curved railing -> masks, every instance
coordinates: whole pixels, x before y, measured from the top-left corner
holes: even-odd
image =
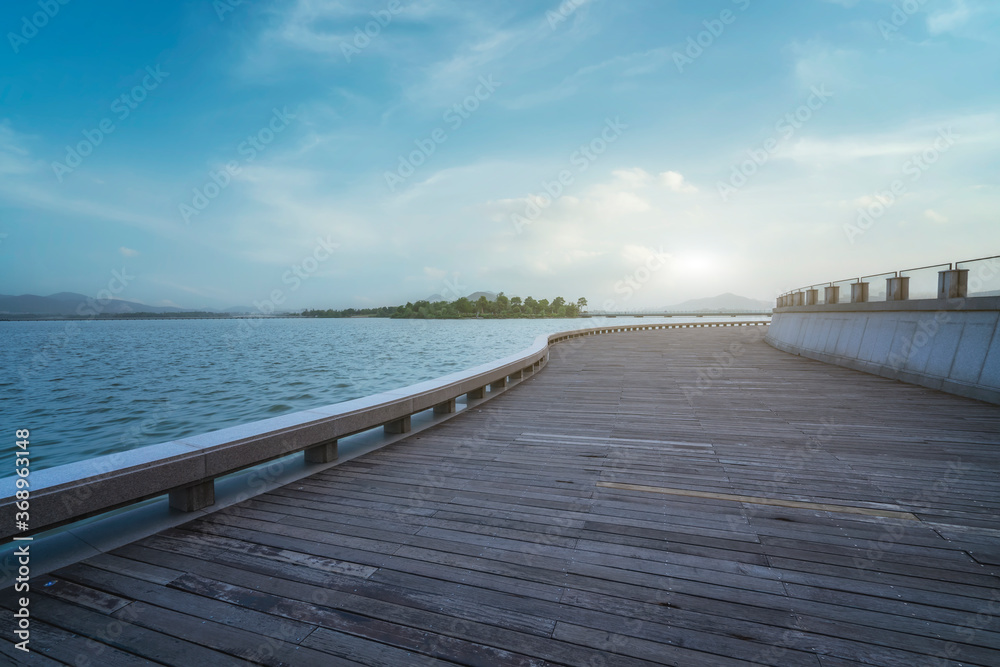
[[[63,465],[30,473],[30,530],[25,536],[169,493],[171,507],[188,512],[213,505],[215,479],[302,451],[307,463],[332,463],[337,457],[337,440],[381,426],[390,435],[411,432],[411,415],[430,410],[444,416],[457,411],[456,400],[465,395],[468,407],[489,399],[543,366],[548,360],[550,345],[585,336],[660,329],[724,327],[764,325],[768,322],[737,322],[716,323],[654,324],[594,327],[539,336],[529,348],[494,362],[399,389],[168,442]],[[15,476],[0,480],[0,541],[9,542],[15,534]]]
[[[916,299],[961,299],[978,296],[995,296],[1000,294],[1000,255],[969,260],[919,267],[809,285],[779,294],[776,304],[778,308],[840,304],[845,303],[863,303],[871,301],[906,301]],[[883,289],[878,279],[884,279],[885,285]],[[841,288],[846,288],[845,293],[841,293]]]

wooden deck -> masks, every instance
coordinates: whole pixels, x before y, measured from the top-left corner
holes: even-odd
[[[426,432],[263,496],[33,581],[32,664],[226,666],[249,662],[273,665],[646,665],[942,665],[1000,665],[1000,408],[788,355],[759,342],[759,330],[657,331],[583,338],[555,347],[548,367],[516,389]],[[24,656],[12,649],[9,612],[0,646],[0,662]],[[12,610],[14,595],[6,590],[0,603]]]

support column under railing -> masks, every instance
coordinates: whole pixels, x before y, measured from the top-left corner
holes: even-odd
[[[215,504],[215,495],[214,480],[209,480],[201,483],[169,491],[169,504],[171,508],[185,512],[193,512]]]

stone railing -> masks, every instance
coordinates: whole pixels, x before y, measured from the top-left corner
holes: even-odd
[[[457,400],[464,396],[467,408],[496,396],[546,365],[551,345],[584,336],[679,328],[704,328],[763,325],[768,323],[739,321],[722,323],[652,324],[596,327],[539,336],[529,348],[499,360],[450,375],[387,392],[167,442],[32,472],[30,476],[30,535],[161,495],[168,495],[170,508],[190,513],[215,503],[215,479],[302,451],[307,464],[328,464],[338,457],[338,439],[380,427],[390,436],[411,432],[411,417],[426,410],[444,418],[458,411]],[[0,480],[0,541],[9,542],[15,534],[15,476]]]

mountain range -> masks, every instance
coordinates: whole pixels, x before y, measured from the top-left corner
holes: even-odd
[[[726,311],[750,311],[765,310],[769,311],[776,305],[771,301],[767,301],[745,297],[731,293],[726,293],[713,297],[688,300],[681,303],[665,307],[665,311],[705,312]]]
[[[496,300],[497,293],[486,291],[477,291],[466,296],[465,298],[472,302],[478,301],[481,296],[485,296],[488,301],[492,302]],[[425,299],[432,303],[443,301],[451,302],[454,299],[449,299],[440,294],[434,294]]]
[[[82,294],[69,292],[61,292],[46,296],[27,294],[17,296],[0,295],[0,314],[19,315],[60,316],[81,314],[91,314],[93,310],[99,309],[101,314],[148,313],[163,314],[189,312],[193,310],[166,306],[153,306],[137,302],[118,299],[111,299],[103,303],[97,300]],[[197,309],[203,312],[212,312],[239,313],[253,311],[248,307],[236,307],[222,311],[215,309]]]

